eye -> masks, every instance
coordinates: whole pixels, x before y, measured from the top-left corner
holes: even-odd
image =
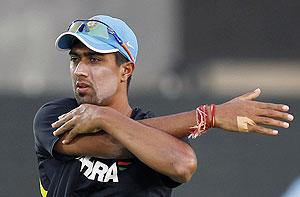
[[[70,59],[71,62],[75,62],[74,63],[79,61],[79,58],[74,56],[71,56]]]
[[[91,63],[97,63],[101,61],[101,59],[96,57],[91,57],[90,60]]]

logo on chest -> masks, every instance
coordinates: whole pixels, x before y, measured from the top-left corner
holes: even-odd
[[[115,182],[119,182],[118,173],[117,163],[115,162],[110,166],[107,165],[99,161],[94,158],[88,157],[83,157],[79,158],[79,160],[81,163],[81,167],[80,172],[84,174],[88,179],[97,181],[102,182],[108,182],[110,181]]]

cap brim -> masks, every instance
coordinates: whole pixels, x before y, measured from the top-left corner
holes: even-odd
[[[101,53],[110,53],[119,51],[120,50],[102,41],[91,37],[85,34],[80,33],[64,32],[66,33],[62,33],[56,40],[55,45],[57,49],[64,50],[68,50],[72,47],[74,39],[75,38],[79,39],[82,43],[90,49],[96,52]]]

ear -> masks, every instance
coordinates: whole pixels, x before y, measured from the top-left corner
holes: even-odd
[[[125,62],[127,63],[122,63],[124,64],[120,65],[121,82],[126,82],[131,75],[132,75],[135,68],[135,64],[132,62]]]

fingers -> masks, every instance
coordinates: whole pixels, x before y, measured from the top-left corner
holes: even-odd
[[[237,99],[244,100],[253,100],[257,98],[261,93],[261,91],[258,87],[257,89],[251,92],[249,92],[245,94],[238,97],[237,98]]]
[[[82,134],[86,133],[84,132],[83,132],[76,126],[74,126],[68,133],[64,138],[65,139],[61,142],[64,144],[68,144],[72,142],[71,141],[79,135]],[[102,130],[94,130],[90,133],[94,133],[99,132]]]
[[[258,116],[252,119],[259,125],[248,125],[248,127],[249,131],[263,134],[273,136],[278,135],[278,131],[276,130],[264,127],[264,125],[268,126],[272,126],[284,128],[288,128],[290,124],[281,120],[273,119],[276,118],[287,120],[293,120],[293,116],[290,114],[276,111],[272,110],[263,110],[263,112],[265,116]]]
[[[254,125],[249,125],[249,131],[250,131],[267,135],[277,135],[279,131],[268,128],[266,128],[262,125],[279,127],[282,128],[288,128],[290,124],[282,120],[291,121],[295,118],[290,114],[282,111],[288,109],[286,105],[277,104],[273,104],[267,103],[269,104],[264,105],[270,108],[268,109],[259,109],[257,114],[260,114],[252,119],[259,125],[252,126]]]
[[[288,128],[289,127],[289,123],[282,121],[267,117],[259,117],[255,119],[255,122],[258,124],[272,126],[284,128]]]
[[[63,144],[67,144],[71,142],[82,130],[84,126],[84,124],[82,122],[81,115],[86,111],[86,107],[82,105],[80,105],[80,106],[74,109],[69,112],[58,117],[58,121],[55,122],[51,124],[52,127],[57,129],[53,132],[54,137],[55,136],[59,136],[67,132],[68,132],[64,137],[63,141],[62,142]],[[84,131],[86,131],[85,128]]]
[[[272,130],[274,129],[267,128],[257,125],[249,125],[248,127],[250,132],[254,132],[259,133],[265,135],[271,136],[275,136],[278,135],[278,131],[276,130]]]
[[[73,118],[74,117],[70,114],[68,113],[63,115],[59,117],[58,116],[59,120],[51,124],[52,127],[54,128],[58,128],[60,127],[65,123]]]
[[[271,109],[279,111],[287,112],[289,110],[289,106],[282,104],[267,103],[261,102],[257,102],[257,106],[263,109]]]
[[[58,128],[66,122],[70,120],[76,115],[79,108],[78,106],[77,108],[76,108],[72,110],[67,113],[63,114],[62,115],[58,117],[58,121],[55,122],[50,125],[54,128]]]
[[[79,107],[78,107],[76,108],[75,108],[72,110],[64,114],[63,114],[57,118],[60,119],[58,120],[65,118],[66,116],[75,115],[78,110]]]
[[[288,121],[292,121],[294,118],[292,114],[291,116],[291,114],[280,111],[278,111],[270,109],[259,109],[257,114],[261,116],[263,116],[273,118],[280,119]]]
[[[68,144],[79,134],[81,134],[77,132],[76,128],[73,129],[67,134],[65,138],[62,142],[64,144]]]
[[[74,119],[72,119],[68,121],[63,124],[57,129],[53,132],[53,135],[56,136],[62,135],[64,133],[71,130],[74,126]]]

